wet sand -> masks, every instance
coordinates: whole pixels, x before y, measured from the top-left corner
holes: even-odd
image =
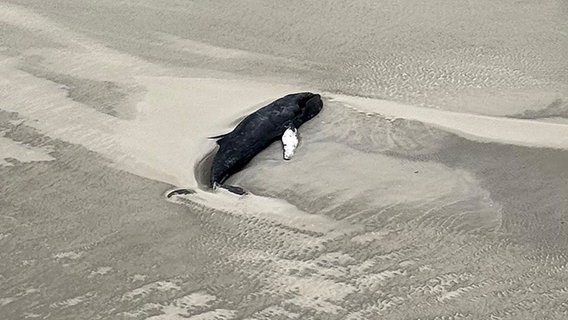
[[[327,1],[272,4],[257,1],[243,2],[170,1],[167,6],[157,1],[8,1],[0,3],[0,270],[0,319],[563,319],[568,317],[568,146],[566,117],[568,90],[566,3],[475,2],[464,6],[443,0],[420,5],[410,1],[340,3]],[[279,143],[269,147],[228,181],[253,192],[241,198],[224,191],[212,192],[200,185],[200,164],[215,144],[207,137],[227,132],[246,114],[284,94],[299,91],[321,92],[325,109],[300,129],[301,143],[293,160],[283,161]],[[166,200],[163,194],[175,187],[190,187],[195,193]]]

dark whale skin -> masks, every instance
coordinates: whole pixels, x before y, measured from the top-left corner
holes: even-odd
[[[259,153],[275,141],[280,139],[286,129],[290,127],[297,128],[318,114],[324,105],[320,95],[308,92],[303,92],[287,95],[270,103],[244,118],[230,133],[212,138],[220,138],[217,142],[219,148],[213,160],[210,179],[211,187],[221,186],[235,193],[241,194],[245,192],[240,187],[226,186],[222,185],[230,176],[239,171]]]

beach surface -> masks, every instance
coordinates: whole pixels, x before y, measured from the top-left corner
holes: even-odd
[[[480,1],[463,5],[444,0],[418,4],[412,1],[361,1],[354,4],[332,1],[269,3],[262,1],[44,1],[0,1],[0,314],[2,319],[558,319],[568,318],[568,42],[565,2]],[[300,144],[293,160],[283,161],[280,143],[271,145],[228,181],[251,192],[241,197],[222,190],[212,191],[203,184],[208,159],[216,144],[210,137],[229,132],[244,116],[286,94],[301,91],[320,92],[325,104],[320,114],[300,128]],[[175,188],[188,188],[195,193],[166,199],[165,194]]]

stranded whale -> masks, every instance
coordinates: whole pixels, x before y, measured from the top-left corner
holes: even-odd
[[[292,156],[297,145],[296,129],[319,113],[323,106],[320,95],[306,92],[287,95],[276,100],[246,117],[229,133],[211,138],[220,138],[217,142],[219,149],[214,157],[211,169],[210,183],[213,188],[222,187],[240,195],[246,193],[240,187],[222,185],[231,175],[239,171],[255,156],[275,141],[282,138],[284,146],[284,158],[288,159]],[[287,136],[283,136],[286,131]]]

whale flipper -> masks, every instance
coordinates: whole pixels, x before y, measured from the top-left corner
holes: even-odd
[[[229,190],[228,191],[238,195],[247,195],[248,193],[247,191],[242,188],[237,186],[227,185],[222,185],[219,187],[227,190]]]
[[[215,136],[209,137],[207,138],[212,139],[220,139],[232,133],[230,132],[228,133],[227,133]]]
[[[213,187],[214,190],[220,188],[224,189],[232,193],[239,195],[246,195],[249,193],[241,187],[223,184],[214,183],[212,187]]]

